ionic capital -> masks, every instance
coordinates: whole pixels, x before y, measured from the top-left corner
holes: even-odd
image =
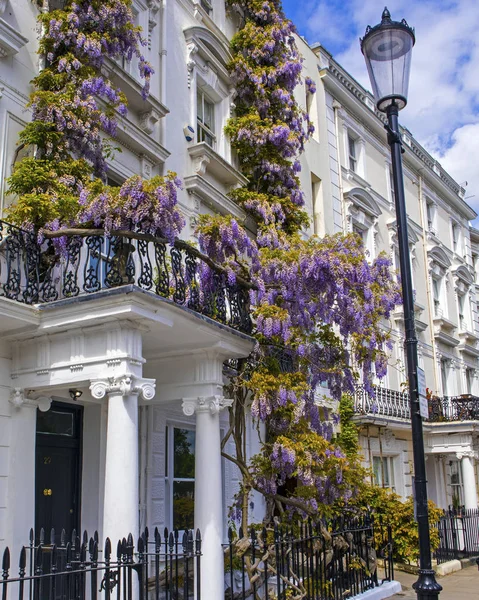
[[[131,374],[126,374],[119,377],[109,377],[101,379],[91,380],[90,389],[92,396],[96,399],[102,399],[108,394],[119,394],[123,396],[136,395],[140,396],[146,401],[152,400],[155,395],[155,390],[156,384],[154,379],[139,378]]]
[[[231,406],[233,403],[233,399],[227,399],[218,395],[208,397],[186,398],[182,399],[182,405],[183,413],[187,416],[191,416],[196,413],[209,413],[213,415],[219,414],[220,411]]]
[[[10,394],[9,402],[17,409],[24,407],[29,407],[38,408],[42,412],[47,412],[51,406],[52,398],[45,396],[39,396],[35,398],[29,397],[29,393],[22,388],[13,388]]]

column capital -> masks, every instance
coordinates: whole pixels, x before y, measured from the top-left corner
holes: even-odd
[[[182,399],[182,405],[183,413],[187,416],[191,416],[196,413],[210,413],[211,415],[215,415],[225,408],[229,408],[233,403],[233,399],[226,399],[218,394],[214,396],[207,397],[185,398]]]
[[[25,407],[38,408],[42,412],[47,412],[51,406],[52,398],[45,396],[39,396],[35,398],[29,397],[29,392],[23,389],[18,387],[11,390],[9,401],[15,408],[19,409]]]
[[[456,456],[458,460],[462,460],[464,458],[473,459],[477,459],[477,452],[473,451],[462,451],[456,453]]]
[[[92,396],[96,399],[101,399],[110,394],[120,394],[124,396],[133,395],[141,396],[146,401],[154,399],[156,383],[154,379],[139,378],[130,373],[115,377],[106,377],[101,379],[91,380],[90,389]]]

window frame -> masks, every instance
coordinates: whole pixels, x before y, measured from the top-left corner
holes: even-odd
[[[384,489],[388,489],[395,493],[396,491],[395,462],[395,457],[388,455],[384,456],[374,455],[372,468],[373,472],[373,478],[376,484]],[[377,472],[375,465],[379,463],[379,469]],[[382,481],[384,475],[385,481]]]
[[[348,130],[347,134],[348,166],[349,170],[354,173],[358,174],[358,162],[359,156],[358,158],[357,138],[353,136],[351,130]]]
[[[216,150],[217,140],[215,131],[216,129],[216,103],[204,90],[200,85],[197,85],[196,96],[196,121],[197,133],[196,137],[197,143],[205,143],[213,149]],[[213,130],[205,124],[205,102],[211,106],[212,114],[212,122]],[[201,105],[202,121],[200,118],[199,101],[201,98]],[[211,138],[211,144],[207,141],[206,137]]]
[[[195,477],[191,478],[187,478],[175,477],[174,472],[174,433],[175,429],[194,432],[195,436],[195,452],[196,450],[196,428],[193,424],[189,424],[177,422],[167,422],[165,429],[165,519],[166,525],[169,531],[174,531],[174,499],[173,495],[175,482],[193,482],[194,486],[193,497],[194,504],[196,482]]]

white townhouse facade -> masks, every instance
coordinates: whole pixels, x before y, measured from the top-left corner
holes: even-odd
[[[455,504],[477,509],[479,456],[479,389],[478,252],[479,232],[468,225],[477,215],[465,200],[466,192],[416,140],[408,130],[403,127],[404,177],[418,344],[419,366],[424,369],[430,394],[430,419],[424,423],[429,495],[442,509]],[[316,82],[317,94],[303,101],[316,126],[316,131],[306,150],[301,176],[304,189],[309,191],[309,208],[312,215],[312,233],[320,235],[351,231],[360,235],[371,259],[383,252],[390,256],[395,269],[399,269],[399,262],[391,162],[384,115],[377,110],[373,96],[348,74],[320,44],[310,47],[300,39],[300,48],[305,58],[305,73]],[[374,481],[406,497],[412,494],[413,463],[408,401],[405,391],[406,378],[403,311],[399,306],[389,322],[384,324],[391,332],[393,344],[386,377],[377,383],[376,398],[371,398],[358,387],[356,398],[357,421],[361,428],[361,443],[365,462],[372,467]]]
[[[232,464],[221,459],[221,437],[228,427],[228,400],[223,391],[225,362],[248,356],[253,346],[248,323],[247,290],[228,289],[219,274],[215,302],[224,307],[213,315],[197,304],[177,265],[196,270],[195,259],[184,251],[162,246],[142,246],[139,240],[123,240],[134,273],[125,268],[116,283],[129,283],[117,289],[105,284],[109,249],[102,240],[84,240],[75,265],[43,272],[40,278],[43,296],[28,304],[20,258],[27,252],[20,237],[2,220],[0,235],[0,512],[0,545],[11,547],[14,557],[27,541],[30,527],[56,530],[98,531],[100,539],[120,539],[131,532],[136,540],[140,528],[200,528],[202,535],[202,582],[205,598],[221,598],[224,592],[222,543],[226,541],[229,506],[237,489],[238,475]],[[183,237],[191,238],[197,214],[207,211],[246,217],[225,194],[246,181],[236,166],[224,128],[233,108],[234,90],[228,76],[229,40],[239,26],[237,15],[226,11],[224,0],[133,0],[135,19],[147,37],[146,57],[154,68],[149,98],[143,100],[136,62],[109,62],[105,69],[129,100],[129,115],[119,118],[117,141],[122,150],[109,159],[109,182],[118,184],[136,173],[146,177],[175,170],[185,183],[178,202],[187,222]],[[32,78],[38,73],[38,8],[28,0],[7,0],[0,4],[0,206],[2,216],[12,200],[6,193],[6,179],[22,153],[16,151],[19,133],[30,115],[26,107]],[[255,453],[255,435],[247,441]]]

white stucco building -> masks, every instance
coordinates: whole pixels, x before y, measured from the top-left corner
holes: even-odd
[[[183,283],[176,279],[176,293],[161,293],[161,267],[175,278],[173,254],[167,261],[158,249],[142,255],[139,241],[131,242],[136,250],[135,275],[121,287],[91,286],[91,273],[105,269],[105,256],[112,248],[82,246],[76,276],[81,289],[78,295],[65,290],[67,270],[39,274],[39,284],[52,283],[40,302],[26,303],[19,261],[25,251],[12,246],[16,234],[2,220],[0,240],[0,542],[16,550],[27,541],[30,527],[98,530],[101,539],[122,537],[143,527],[200,527],[203,537],[202,584],[208,586],[203,597],[219,600],[223,595],[222,547],[226,535],[227,511],[238,485],[236,468],[221,459],[220,438],[228,426],[224,385],[224,361],[247,356],[252,348],[240,292],[224,291],[225,313],[212,315],[181,297]],[[135,173],[146,177],[175,170],[185,182],[179,205],[188,222],[183,235],[191,238],[196,215],[209,210],[244,218],[243,211],[225,195],[244,182],[223,129],[234,105],[234,91],[228,76],[229,40],[240,24],[236,15],[226,12],[223,0],[133,0],[136,18],[148,37],[147,57],[155,69],[149,98],[143,101],[135,64],[108,64],[110,76],[129,100],[129,116],[120,119],[118,142],[122,150],[109,160],[109,182],[118,184]],[[464,192],[405,130],[405,171],[421,358],[430,388],[441,397],[478,393],[476,280],[479,272],[479,232],[468,229],[475,212],[464,202]],[[304,87],[297,92],[317,127],[302,159],[301,178],[312,220],[311,234],[357,231],[372,256],[383,250],[396,258],[395,226],[386,134],[371,97],[321,47],[310,49],[299,39],[307,73],[317,82],[317,95],[305,97]],[[12,198],[6,195],[6,179],[22,153],[17,151],[18,135],[28,118],[27,104],[31,80],[38,71],[38,9],[28,0],[0,1],[0,206],[2,219]],[[405,496],[411,493],[411,448],[405,400],[400,390],[405,378],[401,343],[402,313],[399,309],[392,324],[395,347],[377,413],[362,415],[364,455],[383,482]],[[456,492],[470,506],[477,504],[475,486],[476,423],[447,421],[427,425],[431,496],[444,507]],[[252,509],[261,520],[262,504],[257,498]],[[257,442],[253,433],[247,437],[252,454]],[[368,401],[358,398],[359,409]],[[141,277],[150,269],[147,283]]]
[[[403,129],[405,189],[413,283],[415,290],[415,308],[419,363],[425,372],[427,386],[434,397],[430,403],[431,420],[425,424],[429,496],[442,508],[455,504],[477,509],[478,462],[479,441],[476,434],[479,419],[478,348],[479,335],[477,285],[478,232],[468,225],[477,215],[465,200],[466,192],[416,140],[407,129]],[[381,251],[390,256],[396,269],[399,265],[390,153],[384,126],[385,116],[376,109],[372,94],[360,86],[321,45],[310,48],[301,40],[306,72],[317,82],[317,93],[307,104],[317,128],[313,140],[308,144],[302,175],[303,187],[310,192],[310,209],[313,215],[313,232],[319,235],[344,231],[360,234],[372,260]],[[392,333],[393,346],[386,378],[378,383],[376,399],[370,398],[359,389],[356,397],[357,419],[361,427],[361,442],[366,463],[372,465],[375,481],[406,497],[412,494],[412,449],[407,396],[404,392],[406,380],[403,310],[400,306],[390,322],[384,324]]]

